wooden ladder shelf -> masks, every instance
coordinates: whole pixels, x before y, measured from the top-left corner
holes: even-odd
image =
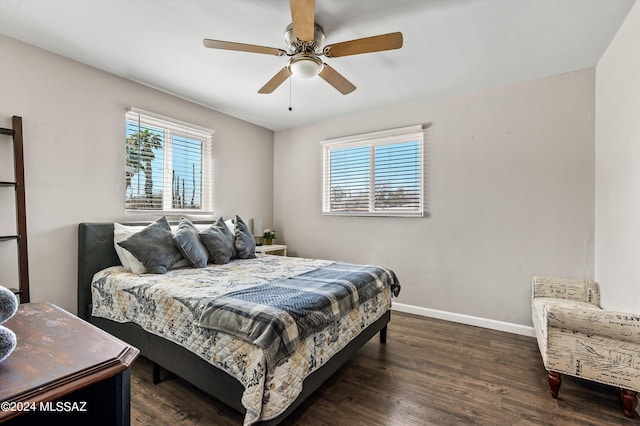
[[[16,211],[16,235],[0,235],[0,241],[15,240],[18,244],[19,284],[17,289],[12,289],[19,297],[21,303],[30,303],[28,262],[26,212],[24,176],[24,162],[23,143],[22,118],[18,116],[12,116],[12,128],[0,128],[0,135],[5,135],[13,137],[14,169],[15,181],[0,181],[0,187],[12,187],[15,189]]]

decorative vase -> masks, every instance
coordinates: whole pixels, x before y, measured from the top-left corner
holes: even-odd
[[[272,245],[273,241],[272,239],[265,239],[264,241],[265,245]]]
[[[15,333],[11,330],[3,326],[0,326],[0,362],[4,361],[14,350],[17,344],[17,339]]]
[[[0,285],[0,324],[3,323],[15,315],[18,308],[18,301],[16,295],[10,290]],[[4,361],[13,351],[15,349],[17,342],[16,336],[14,332],[4,326],[0,325],[0,362]]]

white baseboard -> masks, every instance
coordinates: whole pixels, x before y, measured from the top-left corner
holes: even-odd
[[[534,327],[500,321],[479,317],[426,308],[394,302],[391,308],[397,311],[419,315],[470,325],[496,330],[503,331],[526,336],[535,337]]]

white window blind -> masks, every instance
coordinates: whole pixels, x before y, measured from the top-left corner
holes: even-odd
[[[423,150],[424,139],[422,125],[408,127],[322,141],[323,157],[323,213],[328,215],[423,216],[424,159]]]
[[[131,108],[126,114],[126,138],[125,171],[126,182],[125,207],[127,211],[199,212],[208,213],[212,211],[212,192],[213,166],[212,149],[214,132],[208,129],[137,109]]]

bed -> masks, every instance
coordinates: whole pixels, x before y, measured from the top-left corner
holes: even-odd
[[[399,291],[399,286],[392,271],[374,267],[387,275],[383,284],[378,283],[380,291],[360,303],[336,321],[319,331],[314,330],[286,352],[282,352],[284,337],[279,341],[278,350],[271,352],[235,335],[207,325],[203,317],[215,323],[220,310],[211,299],[200,303],[196,293],[206,291],[202,275],[221,276],[224,283],[231,285],[233,292],[223,294],[224,298],[232,294],[247,292],[263,286],[235,286],[251,277],[262,282],[290,284],[292,279],[324,280],[325,271],[330,269],[365,268],[369,266],[343,264],[315,259],[288,258],[266,255],[250,259],[233,261],[226,265],[208,266],[199,271],[194,268],[179,268],[160,275],[145,274],[139,275],[125,271],[114,248],[114,223],[81,223],[79,227],[78,264],[78,316],[140,349],[142,355],[154,363],[154,382],[158,381],[160,366],[182,378],[245,415],[244,424],[278,424],[292,412],[326,380],[352,357],[357,350],[379,333],[381,343],[386,343],[387,324],[390,320],[391,295]],[[158,299],[165,290],[175,292],[173,299]],[[195,291],[195,295],[185,293],[181,291]]]

